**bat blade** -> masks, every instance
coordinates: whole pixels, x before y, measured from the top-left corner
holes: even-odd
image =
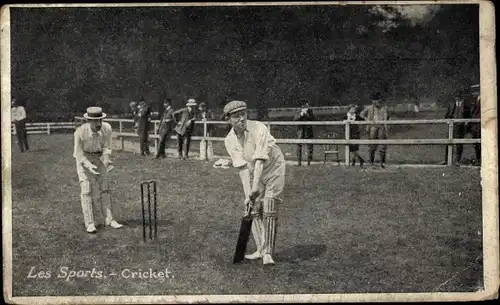
[[[252,219],[251,217],[243,217],[242,221],[241,222],[239,234],[237,243],[233,259],[233,264],[235,264],[243,261],[247,246],[250,234],[251,233]]]

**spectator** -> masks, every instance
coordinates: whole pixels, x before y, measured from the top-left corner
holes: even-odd
[[[473,92],[473,103],[471,107],[471,118],[480,119],[481,117],[480,97],[479,92]],[[477,139],[481,138],[481,123],[466,123],[466,127],[467,131],[471,133],[472,138]],[[481,143],[474,143],[474,147],[476,159],[474,160],[474,164],[480,166],[481,164]]]
[[[178,142],[178,148],[179,158],[184,160],[188,159],[189,149],[190,149],[191,137],[194,130],[195,112],[195,108],[197,105],[196,99],[189,99],[187,102],[186,107],[178,110],[173,113],[173,114],[176,119],[177,123],[175,130],[177,134]],[[181,115],[180,120],[177,120],[177,115]]]
[[[359,160],[360,167],[362,168],[364,163],[364,159],[358,154],[359,148],[359,144],[350,144],[349,149],[351,157],[351,166],[355,166],[357,160]],[[346,115],[346,120],[351,122],[356,121],[363,121],[359,114],[359,107],[356,105],[350,105],[348,111]],[[360,125],[354,124],[350,124],[350,139],[360,139]]]
[[[445,119],[459,119],[470,118],[470,112],[469,105],[466,105],[465,100],[465,92],[462,90],[456,92],[454,98],[454,102],[449,104],[447,111],[445,115]],[[454,123],[453,128],[453,139],[464,139],[466,131],[464,123]],[[455,166],[460,164],[463,151],[463,144],[456,144],[456,154],[454,162]],[[448,157],[448,148],[446,148],[445,153],[445,161],[441,164],[446,164]]]
[[[207,141],[203,140],[201,141],[200,142],[200,155],[199,159],[202,160],[210,160],[213,158],[214,154],[213,152],[212,141]],[[200,116],[201,120],[204,121],[209,121],[214,119],[215,117],[213,113],[210,109],[207,109],[207,106],[205,102],[201,102],[199,106]],[[207,136],[210,137],[213,126],[212,124],[207,124]]]
[[[133,120],[134,120],[134,127],[133,127],[135,132],[137,132],[138,126],[138,107],[136,102],[132,101],[129,105]]]
[[[294,121],[314,121],[315,119],[312,109],[309,108],[309,103],[305,100],[301,100],[301,111],[294,117]],[[297,130],[297,139],[313,139],[313,125],[298,125]],[[309,165],[312,160],[313,154],[313,144],[307,144],[307,164]],[[301,166],[302,156],[302,144],[297,144],[297,151],[298,165]]]
[[[372,105],[367,106],[360,114],[360,117],[365,120],[375,122],[380,121],[384,121],[389,120],[388,106],[384,105],[382,96],[378,91],[370,96],[371,102],[372,100]],[[369,139],[373,140],[382,139],[387,139],[388,135],[388,128],[387,124],[373,124],[371,125],[367,125],[367,130],[369,134]],[[383,143],[380,147],[380,167],[385,168],[387,145]],[[369,145],[370,163],[372,167],[374,165],[375,155],[378,146],[377,144]]]
[[[173,114],[174,112],[170,98],[165,99],[165,100],[161,110],[160,124],[158,128],[158,133],[160,138],[158,150],[156,154],[156,159],[161,157],[166,158],[165,152],[166,144],[175,126],[175,118]]]
[[[21,153],[29,150],[27,135],[26,124],[26,112],[24,106],[18,101],[14,98],[12,101],[11,116],[11,120],[15,127],[18,143]]]
[[[150,154],[149,143],[149,134],[151,118],[151,110],[150,105],[148,105],[143,97],[141,97],[138,110],[138,134],[140,138],[140,154],[145,156]]]

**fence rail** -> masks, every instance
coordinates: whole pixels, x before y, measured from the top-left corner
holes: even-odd
[[[454,124],[475,123],[480,124],[480,119],[438,119],[432,120],[427,119],[423,120],[398,120],[376,121],[263,121],[268,127],[272,133],[272,126],[298,126],[302,125],[329,126],[344,126],[345,139],[298,139],[276,138],[277,144],[306,144],[329,145],[343,145],[345,150],[345,165],[349,167],[349,144],[369,145],[374,144],[399,145],[447,145],[448,149],[448,154],[447,165],[451,166],[453,158],[453,146],[457,144],[472,144],[481,143],[481,139],[455,139],[453,134]],[[420,125],[426,124],[431,125],[440,124],[448,126],[448,137],[440,139],[385,139],[381,140],[363,139],[350,139],[350,125]],[[207,125],[223,125],[228,123],[224,121],[195,121],[195,124],[203,124],[203,136],[193,136],[192,140],[211,141],[224,141],[223,137],[210,137],[207,131]],[[138,137],[138,135],[133,133],[123,131],[123,123],[134,123],[133,119],[116,119],[110,118],[103,121],[118,122],[119,126],[118,132],[114,132],[115,136],[120,137],[122,141],[122,150],[124,146],[123,138],[127,137]],[[155,148],[158,149],[159,139],[157,132],[160,120],[152,120],[154,127],[154,132]],[[83,117],[75,117],[76,121],[83,121]]]
[[[28,134],[50,134],[55,130],[60,130],[64,129],[66,130],[75,128],[75,122],[48,122],[44,123],[38,122],[36,123],[26,123],[26,129]],[[16,131],[15,124],[11,124],[11,134],[16,135]]]

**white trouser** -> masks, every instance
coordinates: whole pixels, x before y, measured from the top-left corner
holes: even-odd
[[[113,220],[112,211],[111,196],[109,192],[108,174],[107,170],[101,160],[97,157],[86,155],[88,160],[99,167],[95,170],[101,174],[97,175],[93,174],[81,164],[77,164],[77,169],[81,190],[80,196],[81,200],[81,205],[86,229],[92,224],[95,225],[93,210],[94,206],[93,205],[92,197],[94,194],[98,194],[100,199],[101,208],[105,218],[105,223],[107,224]]]

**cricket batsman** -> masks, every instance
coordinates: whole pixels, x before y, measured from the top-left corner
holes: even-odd
[[[76,160],[77,172],[81,189],[81,203],[84,219],[85,226],[88,233],[95,233],[97,232],[94,220],[92,198],[93,185],[98,187],[101,200],[102,208],[105,218],[105,225],[110,226],[117,229],[123,226],[113,219],[111,205],[111,197],[109,192],[108,175],[108,171],[112,169],[111,152],[111,143],[112,129],[110,124],[102,121],[106,116],[100,107],[89,107],[84,115],[87,122],[77,128],[74,134],[74,151],[73,156]]]
[[[268,129],[262,122],[247,120],[246,103],[242,101],[231,101],[223,109],[225,119],[229,122],[232,128],[225,139],[225,146],[232,160],[233,166],[239,170],[239,174],[245,195],[245,209],[248,205],[252,208],[250,214],[253,218],[252,233],[258,250],[251,255],[245,255],[245,258],[250,260],[263,258],[263,265],[274,264],[273,255],[277,229],[277,209],[282,200],[280,196],[283,192],[285,181],[285,160],[282,152]]]

